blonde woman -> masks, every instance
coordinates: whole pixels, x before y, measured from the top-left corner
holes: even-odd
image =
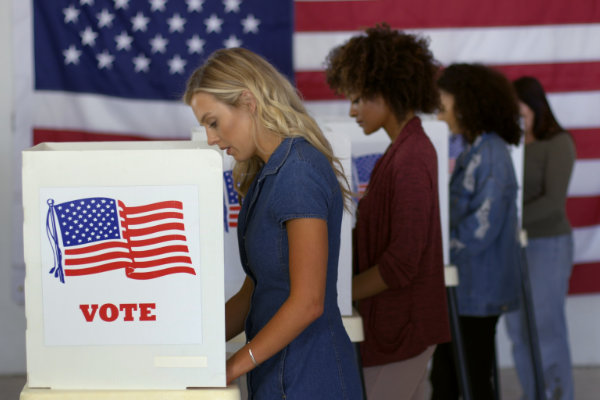
[[[293,86],[264,59],[248,50],[237,48],[216,51],[189,79],[184,99],[206,130],[209,144],[218,146],[235,158],[234,183],[243,200],[238,225],[239,251],[246,278],[240,290],[226,303],[226,337],[230,339],[245,329],[248,343],[227,361],[227,383],[247,373],[249,399],[362,399],[362,389],[353,347],[345,331],[337,304],[336,284],[341,222],[345,199],[349,197],[339,162],[333,155],[329,144],[315,122],[306,112]]]

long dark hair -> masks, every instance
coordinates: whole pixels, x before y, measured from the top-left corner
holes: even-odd
[[[521,135],[521,131],[519,123],[519,110],[517,97],[510,81],[501,73],[489,67],[479,64],[453,64],[442,70],[438,83],[439,88],[454,96],[454,114],[465,138],[469,143],[473,143],[478,136],[485,132],[494,132],[504,139],[507,143],[515,145],[519,143]]]
[[[546,94],[541,84],[536,78],[528,76],[524,76],[517,79],[513,82],[518,98],[530,108],[534,114],[534,118],[532,130],[533,136],[538,140],[546,140],[551,138],[557,134],[565,131],[556,119],[547,100]]]

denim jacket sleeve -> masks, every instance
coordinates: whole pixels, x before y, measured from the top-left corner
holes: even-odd
[[[455,262],[463,257],[466,248],[471,256],[477,255],[488,248],[498,238],[502,225],[501,220],[505,218],[514,199],[511,195],[514,190],[510,185],[517,185],[514,181],[514,174],[509,158],[499,156],[499,151],[506,151],[505,148],[493,148],[504,144],[492,141],[487,141],[478,150],[473,152],[469,160],[465,160],[466,165],[463,171],[451,185],[451,211],[452,215],[451,222],[451,259]]]

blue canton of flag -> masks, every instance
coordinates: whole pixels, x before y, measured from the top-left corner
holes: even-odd
[[[57,217],[59,222],[62,241],[65,247],[78,245],[111,239],[121,239],[116,203],[114,199],[104,198],[87,198],[71,202],[63,203],[55,206]]]
[[[130,98],[178,100],[184,92],[187,77],[217,48],[243,47],[253,50],[267,59],[289,78],[293,79],[292,50],[293,2],[289,0],[268,1],[258,0],[147,0],[142,1],[124,0],[34,0],[35,88],[39,90],[60,90]]]
[[[238,217],[241,207],[239,200],[238,193],[235,191],[233,178],[231,169],[223,173],[226,193],[226,205],[224,210],[225,216],[224,220],[225,224],[225,231],[228,232],[229,228],[233,228],[237,227],[238,221]]]
[[[353,179],[353,190],[360,195],[364,194],[368,185],[371,173],[376,163],[383,154],[377,153],[354,157],[352,157]]]
[[[450,159],[456,159],[462,152],[467,145],[467,143],[463,136],[459,134],[452,134],[449,139],[449,155]]]

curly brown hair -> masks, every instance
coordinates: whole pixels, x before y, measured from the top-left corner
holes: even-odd
[[[431,113],[437,109],[439,102],[439,96],[435,80],[440,66],[428,48],[429,40],[418,36],[391,29],[386,23],[366,29],[365,33],[352,38],[344,44],[331,50],[327,58],[326,78],[328,85],[339,94],[360,96],[369,99],[380,95],[399,120],[403,120],[408,111]]]
[[[471,143],[480,135],[485,132],[495,132],[510,144],[518,144],[521,136],[521,129],[519,123],[519,108],[516,94],[511,83],[501,72],[480,64],[462,64],[451,64],[442,71],[437,83],[440,89],[454,96],[454,113],[467,141]]]

